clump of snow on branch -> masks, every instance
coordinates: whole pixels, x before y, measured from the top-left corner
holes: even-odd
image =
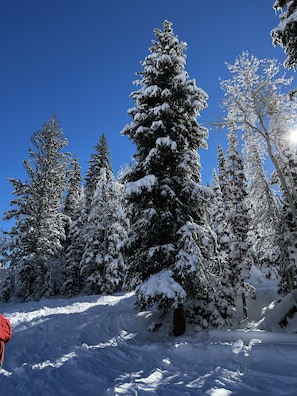
[[[176,142],[170,139],[170,137],[166,136],[168,137],[162,137],[157,139],[156,144],[158,146],[164,145],[168,147],[170,147],[171,150],[174,151],[176,150]]]
[[[167,301],[171,300],[174,307],[177,307],[180,302],[186,299],[186,293],[179,283],[174,280],[173,276],[173,272],[170,270],[165,270],[151,276],[148,280],[143,283],[144,284],[139,285],[136,291],[138,295],[138,299],[142,301],[147,307],[152,306],[157,300],[159,304],[161,300]]]
[[[151,191],[153,187],[157,185],[157,179],[155,175],[147,175],[142,178],[134,182],[131,182],[127,183],[125,192],[127,196],[134,194],[140,194],[142,190],[142,189],[146,189],[147,191]]]

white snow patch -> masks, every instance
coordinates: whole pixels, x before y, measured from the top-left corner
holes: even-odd
[[[168,147],[173,151],[175,151],[177,146],[175,141],[172,141],[169,136],[167,137],[162,137],[158,138],[156,142],[157,146],[162,145],[164,145]]]
[[[140,194],[144,188],[148,191],[151,191],[153,187],[157,184],[157,179],[155,175],[147,175],[142,178],[134,182],[130,182],[126,184],[126,186],[125,191],[127,196],[131,195],[132,194]]]
[[[13,327],[13,337],[6,346],[4,366],[0,373],[0,387],[2,396],[96,396],[108,396],[163,395],[178,396],[182,395],[199,396],[251,395],[290,396],[296,395],[297,381],[297,341],[296,334],[285,333],[283,328],[280,332],[271,332],[263,329],[227,331],[217,330],[202,331],[197,334],[189,324],[185,334],[179,337],[169,336],[170,324],[167,319],[153,333],[147,330],[154,323],[160,322],[159,313],[153,310],[139,312],[134,309],[135,297],[133,293],[126,294],[121,293],[110,296],[82,296],[70,299],[53,299],[27,303],[12,303],[2,304],[2,312],[11,320]],[[261,298],[274,295],[265,291],[271,284],[255,276],[261,289],[257,303],[260,309]],[[170,273],[166,272],[159,277],[159,281],[170,283]],[[290,326],[297,323],[296,315],[290,319]],[[296,297],[292,296],[284,300],[284,304],[291,300]]]

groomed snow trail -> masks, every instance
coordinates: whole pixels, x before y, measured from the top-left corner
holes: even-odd
[[[119,294],[111,296],[98,296],[78,297],[71,299],[55,299],[23,304],[3,304],[4,312],[11,320],[14,332],[13,337],[7,346],[4,368],[0,373],[0,388],[2,396],[98,396],[123,395],[127,396],[156,395],[180,396],[185,395],[207,395],[211,396],[246,395],[292,396],[297,394],[297,334],[271,333],[263,331],[214,331],[196,333],[189,328],[183,337],[168,337],[169,325],[165,323],[158,331],[151,333],[147,329],[158,317],[156,312],[150,311],[139,313],[133,309],[134,294]]]

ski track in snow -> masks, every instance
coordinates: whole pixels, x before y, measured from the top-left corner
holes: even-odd
[[[96,396],[123,395],[127,396],[156,395],[180,396],[197,395],[220,396],[237,395],[248,396],[252,395],[289,396],[297,395],[297,335],[262,331],[225,331],[213,330],[196,333],[189,327],[185,336],[177,337],[168,336],[169,324],[164,324],[158,331],[150,333],[148,329],[152,322],[159,320],[156,311],[139,312],[133,309],[134,295],[123,293],[111,296],[98,296],[78,297],[71,299],[53,299],[23,304],[19,303],[3,304],[4,314],[10,318],[13,326],[13,337],[6,347],[4,368],[0,373],[0,388],[2,396]]]

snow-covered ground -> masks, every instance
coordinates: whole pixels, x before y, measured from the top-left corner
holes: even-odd
[[[248,330],[226,331],[212,330],[196,333],[192,327],[188,327],[186,334],[179,337],[168,336],[170,324],[165,323],[155,332],[148,332],[149,326],[159,319],[156,312],[150,311],[140,313],[133,309],[134,295],[125,293],[109,296],[87,296],[68,299],[52,299],[29,303],[8,303],[2,305],[3,313],[11,320],[14,332],[11,341],[7,344],[4,367],[0,372],[0,394],[4,396],[75,396],[128,395],[203,395],[216,396],[239,395],[267,395],[272,396],[297,395],[297,334],[287,333],[279,327],[279,331],[270,332],[264,329],[268,326],[277,326],[274,313],[259,325],[255,323],[260,317],[260,304],[269,304],[273,298],[273,289],[268,289],[266,284],[258,284],[258,299],[251,303],[250,310],[255,319]],[[297,331],[296,319],[289,319],[290,331]]]

